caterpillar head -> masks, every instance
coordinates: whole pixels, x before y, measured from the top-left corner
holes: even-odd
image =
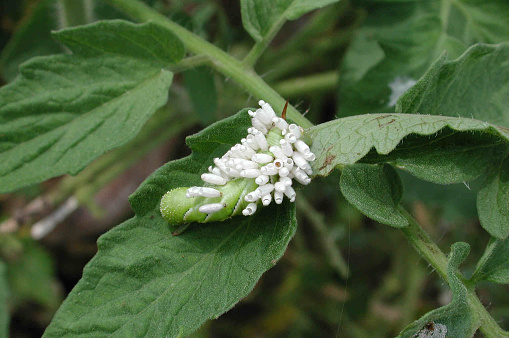
[[[251,117],[252,127],[248,128],[246,137],[236,144],[220,158],[214,158],[214,166],[210,166],[207,173],[203,173],[201,177],[206,186],[174,189],[166,193],[161,200],[161,213],[168,222],[175,224],[202,222],[221,221],[233,216],[242,214],[248,216],[255,212],[260,204],[267,206],[273,201],[277,204],[281,204],[285,196],[292,202],[295,200],[295,191],[292,186],[294,180],[305,185],[310,183],[311,167],[308,161],[312,161],[316,158],[306,143],[300,139],[303,134],[302,128],[294,124],[288,124],[284,118],[277,117],[271,106],[263,101],[259,101],[260,109],[248,112]],[[282,117],[286,110],[286,105]]]

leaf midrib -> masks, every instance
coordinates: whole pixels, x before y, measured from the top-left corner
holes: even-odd
[[[126,95],[129,96],[134,91],[146,84],[157,79],[157,77],[161,76],[161,71],[157,71],[157,72],[147,77],[143,80],[138,82],[135,86],[109,101],[101,104],[93,109],[78,116],[60,125],[56,128],[50,130],[17,144],[13,147],[0,153],[0,162],[9,163],[8,161],[2,160],[2,157],[7,157],[12,150],[12,152],[19,151],[20,146],[22,148],[26,143],[31,142],[40,138],[45,138],[48,134],[61,132],[63,138],[70,128],[77,123],[79,125],[81,120],[87,116],[95,114],[97,110],[101,109],[109,105],[113,105],[118,101],[123,99]],[[29,164],[33,162],[34,159],[44,155],[60,142],[55,142],[43,153],[37,154],[36,157],[28,162],[24,162],[17,165],[13,168],[6,168],[7,170],[2,174],[4,177],[17,171]],[[95,125],[99,127],[111,116],[116,112],[112,112],[99,121],[99,123]],[[28,179],[20,180],[17,181],[25,182]],[[85,138],[91,137],[88,133]],[[1,177],[0,181],[4,180]],[[94,127],[93,130],[98,129]]]

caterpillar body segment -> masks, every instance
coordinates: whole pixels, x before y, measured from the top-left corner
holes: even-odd
[[[247,193],[255,189],[257,185],[253,179],[247,179],[243,178],[230,181],[225,186],[215,186],[214,188],[221,192],[221,197],[201,197],[187,198],[186,194],[189,188],[185,187],[176,188],[168,192],[162,197],[160,209],[162,216],[171,224],[179,224],[196,222],[201,223],[218,221],[222,221],[234,216],[242,214],[242,210],[249,204],[244,198]],[[200,211],[200,208],[207,210],[204,206],[211,206],[210,210],[214,212],[209,213]],[[219,203],[224,206],[218,211],[216,211],[215,205]]]

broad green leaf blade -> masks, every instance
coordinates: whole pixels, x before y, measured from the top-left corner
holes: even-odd
[[[391,154],[381,156],[368,153],[361,161],[378,163],[382,161],[388,161],[417,177],[434,183],[443,184],[462,183],[476,179],[501,158],[505,156],[508,147],[501,142],[500,138],[486,133],[462,133],[446,128],[435,134],[432,138],[415,135],[407,136]]]
[[[477,197],[477,207],[480,221],[483,227],[493,236],[500,239],[504,239],[508,237],[509,233],[509,156],[497,165],[491,168],[487,178],[480,190]]]
[[[188,70],[183,73],[184,78],[184,82],[188,90],[188,93],[199,118],[203,124],[208,125],[216,120],[217,98],[217,93],[213,75],[208,67],[198,67],[193,69]]]
[[[313,141],[311,149],[318,157],[312,164],[315,174],[320,175],[327,175],[336,167],[341,167],[360,161],[371,163],[380,163],[389,162],[394,163],[397,167],[429,181],[444,184],[455,183],[476,178],[488,169],[499,163],[507,155],[508,129],[472,119],[412,114],[373,114],[345,118],[333,121],[308,129],[307,133]],[[498,211],[493,209],[493,202],[497,198],[490,187],[486,186],[479,196],[478,208],[486,220],[481,217],[481,223],[489,233],[498,238],[506,238],[509,230],[509,225]],[[505,188],[499,196],[506,196]]]
[[[478,43],[499,43],[509,40],[509,27],[506,22],[509,15],[509,2],[496,0],[478,1],[460,0],[456,1],[442,0],[421,1],[392,3],[387,2],[382,5],[367,7],[368,16],[363,27],[358,30],[342,64],[339,95],[342,103],[339,108],[339,116],[348,116],[369,113],[393,112],[398,98],[420,78],[434,61],[446,50],[452,59],[459,57],[468,47]],[[373,55],[371,68],[363,74],[354,65],[358,62],[353,56],[362,54],[366,59]],[[378,61],[381,49],[386,57]],[[364,76],[352,82],[359,74]],[[471,117],[470,113],[464,117]]]
[[[398,206],[403,194],[403,188],[401,180],[395,169],[391,166],[386,164],[379,165],[359,164],[347,165],[342,172],[340,183],[341,191],[347,200],[367,216],[379,222],[396,227],[404,227],[408,225],[408,220],[398,211]]]
[[[410,325],[402,331],[398,337],[416,337],[420,333],[424,337],[472,337],[482,323],[471,306],[467,297],[467,288],[458,277],[459,272],[458,267],[465,259],[469,252],[469,244],[460,242],[452,245],[451,250],[451,254],[447,269],[447,273],[449,280],[449,284],[453,293],[453,301],[449,304],[445,306],[434,310],[428,313]]]
[[[120,146],[134,137],[149,117],[166,102],[168,89],[173,75],[165,70],[146,78],[136,79],[137,74],[130,73],[126,66],[133,63],[124,58],[72,59],[65,57],[51,57],[51,61],[46,59],[40,63],[36,60],[27,64],[22,71],[36,73],[45,68],[53,72],[48,87],[42,89],[41,93],[32,99],[28,99],[26,90],[19,99],[2,107],[1,112],[2,124],[0,128],[0,191],[5,192],[48,179],[65,173],[76,174],[94,159],[110,149]],[[15,82],[0,92],[0,99],[23,88],[29,89],[31,85],[42,86],[44,82],[36,83],[27,79]],[[75,77],[72,87],[58,91],[60,86],[58,82],[70,82],[74,79],[65,77],[71,70]],[[103,63],[100,72],[96,71],[91,79],[87,73],[99,62]],[[131,69],[139,71],[144,69],[140,66]],[[63,104],[54,104],[60,100]]]
[[[4,337],[8,337],[9,333],[9,328],[10,318],[8,306],[8,302],[9,292],[7,276],[7,268],[5,263],[0,259],[0,336]]]
[[[372,114],[368,115],[354,116],[331,121],[308,129],[307,134],[313,141],[311,149],[318,157],[312,164],[315,173],[319,175],[327,175],[337,166],[352,164],[360,160],[369,153],[381,155],[388,155],[395,150],[402,149],[394,158],[387,157],[379,158],[380,161],[395,160],[399,158],[409,161],[420,152],[428,156],[434,152],[434,143],[444,137],[450,140],[460,141],[455,134],[471,134],[475,131],[479,138],[465,139],[478,143],[480,149],[484,148],[485,152],[491,148],[508,142],[508,134],[505,128],[494,126],[488,123],[471,119],[440,116],[401,114]],[[468,151],[477,144],[466,144],[464,151]],[[463,149],[453,147],[450,154]],[[465,165],[464,161],[456,164],[462,166],[458,170]],[[405,149],[406,140],[409,144],[409,148]],[[450,159],[443,157],[444,164]],[[476,171],[472,171],[467,175],[474,175]],[[444,151],[440,147],[437,151]],[[450,165],[456,163],[454,160]]]
[[[165,66],[175,63],[184,57],[185,53],[183,45],[177,37],[166,29],[154,23],[134,24],[126,21],[118,20],[110,20],[108,21],[102,21],[85,26],[71,29],[62,30],[54,33],[55,38],[67,46],[75,55],[88,56],[117,55],[129,57],[134,60],[138,60]]]
[[[195,330],[207,319],[217,317],[229,309],[252,290],[260,276],[281,257],[296,228],[294,205],[289,203],[260,209],[253,217],[237,216],[223,222],[193,224],[179,236],[171,236],[172,226],[162,219],[159,210],[160,199],[166,191],[182,186],[187,186],[199,183],[201,174],[212,162],[213,157],[220,155],[243,137],[250,122],[245,110],[238,114],[211,126],[187,140],[193,151],[191,156],[166,164],[145,181],[130,199],[137,216],[101,236],[98,253],[85,269],[82,278],[57,313],[44,336],[72,336],[85,335],[97,337],[106,336],[140,336],[163,337],[186,336]]]
[[[340,0],[316,0],[312,1],[302,0],[241,0],[241,9],[243,25],[247,32],[257,41],[261,41],[265,35],[275,27],[279,26],[283,22],[287,20],[294,20],[311,11],[339,1]]]
[[[344,70],[343,81],[346,83],[354,83],[361,80],[366,74],[370,70],[383,60],[385,56],[385,52],[377,42],[369,39],[361,34],[359,37],[353,40],[350,50],[345,56],[344,65],[345,69]]]
[[[162,69],[182,56],[182,46],[170,33],[152,24],[136,25],[125,22],[115,21],[110,24],[100,23],[59,32],[58,38],[66,41],[77,54],[35,58],[21,67],[21,77],[0,89],[0,192],[6,192],[65,173],[76,174],[94,159],[109,150],[125,143],[134,137],[148,118],[167,101],[167,94],[172,78],[172,72]],[[130,42],[122,38],[123,28],[132,34]],[[148,38],[132,33],[138,30],[152,37]],[[97,51],[91,52],[91,46],[95,46]],[[123,41],[124,49],[118,41]]]
[[[509,128],[509,110],[507,102],[509,102],[509,44],[501,44],[499,45],[476,45],[467,50],[460,58],[452,61],[447,61],[445,56],[434,63],[421,80],[400,98],[396,107],[396,113],[415,113],[437,115],[470,117]]]
[[[51,32],[63,28],[59,14],[60,9],[57,1],[53,0],[44,0],[35,4],[31,4],[31,10],[27,17],[24,18],[19,28],[17,28],[13,36],[5,47],[0,53],[0,75],[8,82],[13,81],[18,74],[18,67],[24,62],[34,57],[56,54],[63,52],[65,48],[51,37]],[[83,13],[83,20],[120,19],[128,19],[126,16],[109,5],[101,1],[95,1],[91,7],[93,7],[89,15]],[[142,0],[150,6],[153,6],[155,0]],[[93,1],[87,1],[89,4]]]
[[[295,230],[294,209],[288,206],[281,208],[272,207],[250,218],[237,217],[227,221],[192,227],[179,236],[172,236],[167,223],[161,218],[156,208],[151,215],[133,218],[102,237],[99,242],[99,252],[84,270],[84,276],[61,307],[46,332],[46,336],[74,336],[85,335],[99,337],[112,335],[120,337],[137,336],[166,337],[186,336],[194,331],[207,319],[217,317],[228,310],[251,291],[262,274],[280,258]]]
[[[472,281],[478,282],[482,280],[487,280],[492,282],[505,284],[509,283],[509,239],[505,239],[503,240],[492,238],[489,243],[482,258],[480,259],[475,272],[471,278]]]

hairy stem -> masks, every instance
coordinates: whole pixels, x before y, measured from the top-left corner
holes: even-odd
[[[170,66],[169,68],[172,72],[177,73],[204,65],[210,65],[210,59],[205,55],[196,55],[194,56],[186,57],[174,65]]]
[[[423,258],[428,262],[447,283],[449,283],[449,279],[447,275],[447,268],[448,260],[446,256],[431,239],[428,235],[417,222],[404,208],[400,207],[399,211],[406,217],[409,222],[409,226],[401,229],[406,237]],[[508,337],[509,333],[505,331],[499,326],[480,301],[475,292],[474,287],[466,284],[468,304],[477,315],[481,323],[480,330],[487,337]]]
[[[215,46],[175,23],[138,0],[103,0],[129,15],[136,20],[143,22],[151,20],[170,30],[181,39],[189,51],[198,55],[205,55],[210,58],[212,66],[226,77],[230,78],[240,85],[248,92],[258,98],[270,103],[276,111],[281,111],[287,101],[266,83],[252,70],[247,68],[238,60],[229,55]],[[304,128],[312,127],[312,123],[299,113],[293,106],[289,106],[287,112],[288,117]]]
[[[469,280],[473,283],[477,283],[483,276],[482,275],[482,270],[485,264],[486,264],[493,254],[503,242],[502,240],[496,239],[492,237],[489,242],[481,258],[478,262],[475,271]]]
[[[509,337],[509,333],[501,328],[495,320],[489,313],[476,295],[475,290],[468,288],[467,297],[469,304],[474,310],[481,322],[480,331],[488,338],[492,338]]]
[[[446,256],[417,222],[404,208],[400,207],[399,211],[406,217],[409,222],[408,226],[401,229],[407,239],[412,245],[427,262],[430,263],[440,276],[447,282],[449,282],[447,274],[447,268],[448,260]]]
[[[311,93],[320,93],[325,91],[329,91],[336,87],[339,80],[339,76],[337,71],[330,71],[328,72],[301,77],[290,79],[277,83],[273,88],[285,97],[296,97]]]

